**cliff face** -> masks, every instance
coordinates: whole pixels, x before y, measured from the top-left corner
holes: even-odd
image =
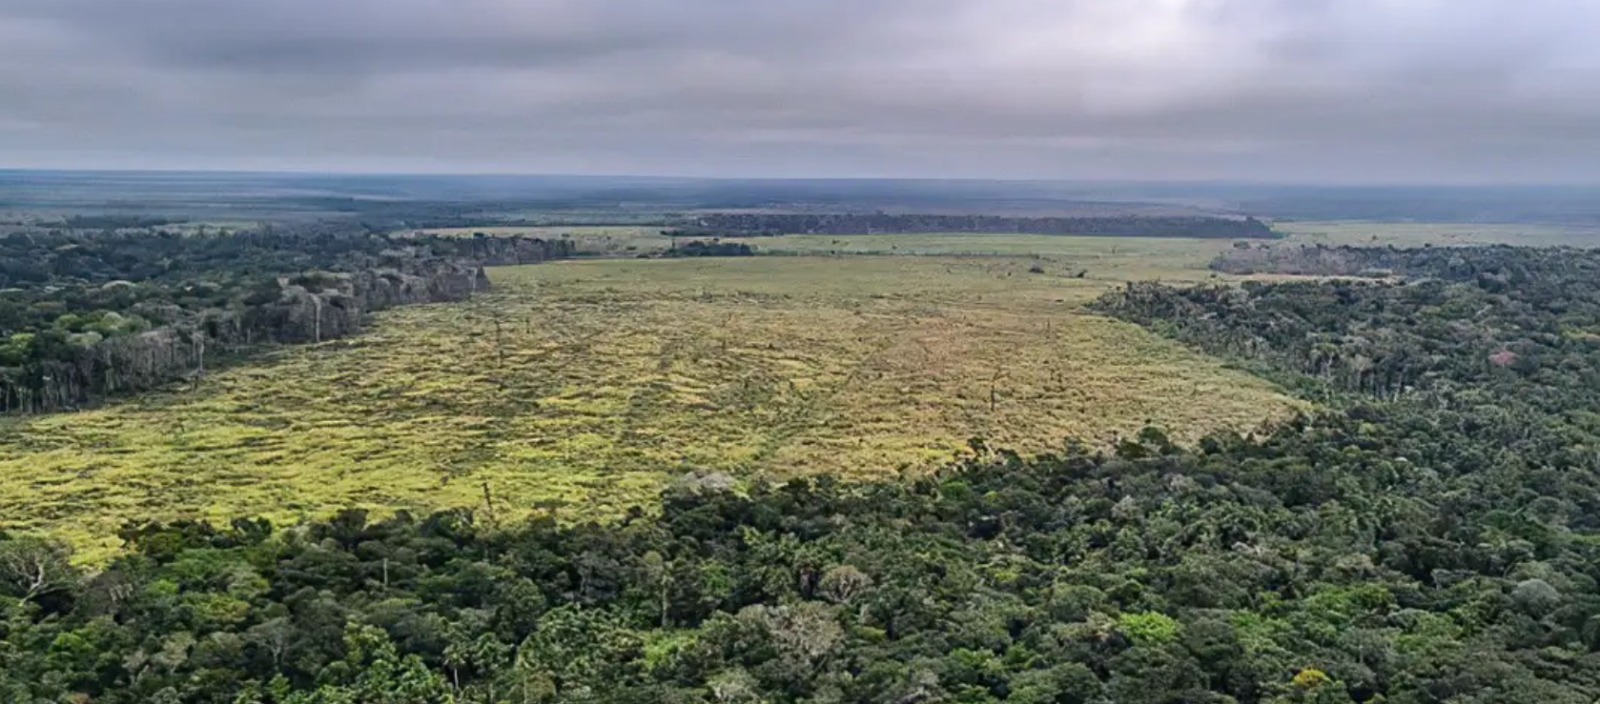
[[[36,413],[75,409],[103,396],[144,390],[203,374],[207,358],[262,342],[315,343],[355,335],[363,329],[368,313],[403,305],[464,300],[489,289],[489,280],[482,266],[432,260],[412,267],[410,272],[395,268],[336,274],[319,273],[279,278],[277,299],[208,313],[202,317],[135,335],[115,337],[76,347],[71,360],[53,360],[18,368],[0,369],[0,412]],[[515,248],[507,248],[508,256],[515,256]]]

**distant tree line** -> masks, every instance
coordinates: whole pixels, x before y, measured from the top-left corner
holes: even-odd
[[[1232,274],[1272,273],[1277,274],[1379,278],[1389,276],[1459,280],[1480,276],[1501,278],[1503,283],[1547,278],[1551,271],[1562,275],[1564,266],[1584,262],[1592,257],[1592,250],[1566,247],[1518,248],[1507,245],[1487,245],[1470,248],[1424,246],[1420,248],[1331,246],[1323,245],[1241,244],[1219,255],[1211,264],[1211,269]]]
[[[153,228],[174,224],[180,221],[164,217],[116,214],[86,215],[71,215],[63,220],[63,227],[74,230],[136,228]]]
[[[318,342],[358,332],[367,312],[409,303],[458,300],[489,287],[483,265],[532,263],[572,255],[570,241],[517,238],[398,238],[343,226],[303,226],[206,235],[185,235],[166,231],[26,232],[0,237],[0,413],[34,413],[75,408],[111,394],[147,389],[205,372],[207,360],[240,353],[264,343]]]
[[[1355,391],[1387,398],[1422,397],[1444,404],[1472,403],[1492,390],[1509,405],[1537,405],[1541,413],[1556,414],[1593,407],[1600,375],[1600,250],[1486,246],[1467,248],[1294,248],[1268,259],[1251,260],[1249,271],[1328,274],[1372,272],[1391,277],[1374,281],[1355,279],[1180,288],[1138,282],[1100,300],[1102,310],[1154,327],[1211,352],[1261,361],[1339,390]],[[1230,252],[1213,265],[1228,272],[1241,270],[1237,254]],[[1524,393],[1530,375],[1543,388],[1536,394]]]
[[[673,258],[702,257],[746,257],[755,255],[755,251],[749,244],[732,242],[723,242],[715,239],[709,240],[691,240],[684,242],[678,242],[675,238],[670,248],[660,254],[664,257]]]
[[[1372,282],[1327,281],[1186,289],[1138,284],[1105,297],[1101,309],[1250,366],[1319,401],[1315,411],[1253,434],[1217,433],[1185,449],[1153,427],[1100,449],[1069,443],[1061,453],[1028,460],[973,440],[971,459],[933,474],[854,486],[824,478],[740,486],[729,477],[689,475],[663,492],[659,504],[614,523],[558,522],[549,516],[506,526],[493,507],[373,521],[359,510],[291,529],[240,516],[225,527],[189,522],[127,526],[125,555],[93,571],[74,567],[64,546],[37,536],[0,536],[0,701],[197,704],[492,704],[537,702],[1255,704],[1590,704],[1600,697],[1600,345],[1600,280],[1595,253],[1479,248],[1349,256],[1403,257],[1428,277]]]
[[[1094,236],[1272,239],[1280,237],[1264,223],[1254,218],[1233,218],[1194,216],[1044,217],[1022,217],[987,215],[940,215],[886,214],[709,213],[687,217],[677,230],[683,235],[709,237],[740,237],[809,234],[843,235],[850,234],[965,233],[1069,235]]]

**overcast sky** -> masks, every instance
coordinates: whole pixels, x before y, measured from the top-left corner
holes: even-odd
[[[149,168],[769,176],[853,176],[1381,182],[1600,182],[1600,0],[0,0],[0,167]]]

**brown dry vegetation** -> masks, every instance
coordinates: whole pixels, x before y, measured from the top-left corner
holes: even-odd
[[[746,477],[828,472],[858,478],[932,466],[958,455],[972,436],[1026,452],[1046,451],[1073,437],[1096,443],[1154,422],[1187,439],[1219,426],[1247,430],[1291,411],[1295,403],[1265,383],[1129,325],[1085,313],[1081,305],[1123,277],[1203,278],[1209,254],[1182,242],[1165,250],[1056,254],[1037,259],[1005,257],[779,257],[730,259],[586,261],[494,270],[496,292],[468,303],[418,306],[381,313],[372,332],[353,339],[280,350],[264,362],[216,373],[199,385],[80,413],[10,421],[0,427],[0,527],[57,532],[73,541],[88,560],[116,549],[115,529],[131,518],[267,516],[284,522],[353,505],[378,510],[471,506],[502,522],[547,508],[568,516],[604,517],[644,501],[674,476],[690,471],[723,471]]]

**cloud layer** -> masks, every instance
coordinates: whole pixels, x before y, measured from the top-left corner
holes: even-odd
[[[1600,47],[1587,36],[1600,24],[1600,3],[1578,0],[828,0],[271,0],[8,0],[0,6],[0,151],[9,166],[604,173],[752,176],[863,176],[1463,182],[1600,182]]]

